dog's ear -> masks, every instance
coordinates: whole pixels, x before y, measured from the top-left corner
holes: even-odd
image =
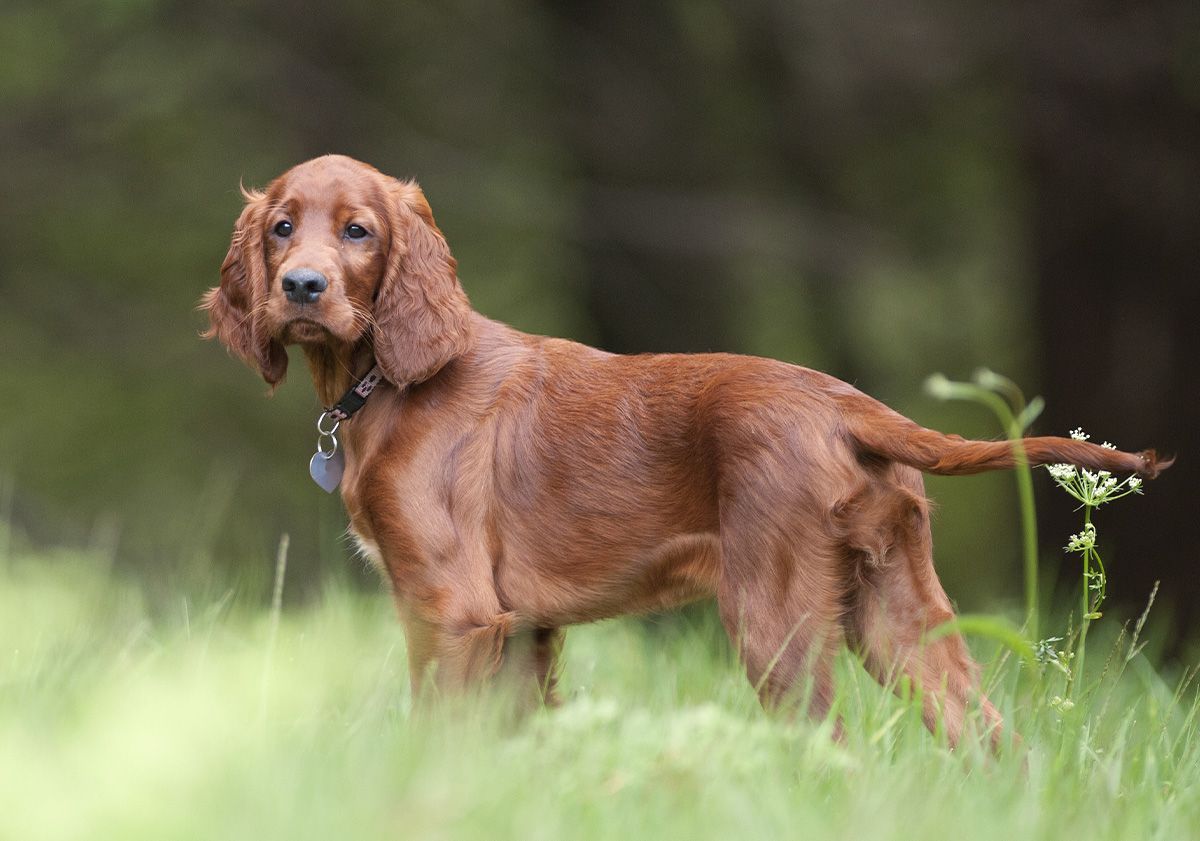
[[[391,245],[385,274],[375,295],[373,316],[376,324],[373,340],[376,360],[389,380],[399,386],[428,380],[449,362],[467,351],[471,338],[469,301],[457,278],[455,261],[420,188],[414,183],[397,181],[391,185],[392,205],[390,211]]]
[[[205,339],[217,338],[231,351],[252,367],[257,368],[266,382],[274,388],[283,380],[287,369],[288,359],[284,347],[264,334],[261,324],[262,313],[259,304],[264,301],[267,290],[266,270],[262,236],[262,216],[266,208],[266,196],[261,192],[242,190],[246,203],[235,225],[230,245],[220,269],[220,285],[209,290],[202,298],[199,307],[208,313],[211,327],[202,334]]]

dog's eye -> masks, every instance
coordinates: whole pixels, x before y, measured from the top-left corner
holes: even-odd
[[[368,232],[363,226],[356,224],[349,224],[345,230],[345,237],[352,239],[360,239],[366,237]]]
[[[275,235],[285,239],[290,236],[293,230],[292,222],[284,220],[277,223],[273,228]]]

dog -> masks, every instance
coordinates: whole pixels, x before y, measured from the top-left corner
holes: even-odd
[[[934,569],[923,472],[953,476],[1014,466],[1010,443],[971,441],[923,428],[835,377],[780,361],[733,354],[614,354],[566,340],[525,334],[473,311],[457,276],[456,262],[420,188],[348,157],[329,155],[299,164],[259,191],[247,191],[219,281],[202,299],[214,336],[276,387],[286,376],[288,343],[300,345],[321,402],[324,448],[314,456],[314,478],[339,486],[354,537],[388,580],[405,630],[414,698],[430,688],[456,694],[504,677],[552,702],[564,626],[625,614],[659,611],[715,595],[721,619],[764,706],[828,717],[833,696],[832,659],[844,643],[856,650],[872,675],[887,686],[905,679],[922,697],[925,724],[958,743],[970,703],[977,702],[993,743],[1000,737],[1002,718],[977,687],[976,666],[959,634],[926,639],[926,632],[955,616]],[[1133,455],[1066,438],[1032,437],[1022,441],[1030,464],[1062,462],[1151,478],[1170,464],[1149,450]]]

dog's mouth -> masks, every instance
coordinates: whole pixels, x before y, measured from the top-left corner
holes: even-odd
[[[269,309],[266,318],[269,330],[277,341],[283,344],[320,345],[340,344],[355,341],[359,338],[356,327],[363,319],[344,303],[336,300],[301,304],[295,303],[277,304]]]
[[[323,343],[331,337],[331,331],[326,326],[314,320],[302,316],[286,323],[280,332],[280,338],[284,344],[306,344]]]

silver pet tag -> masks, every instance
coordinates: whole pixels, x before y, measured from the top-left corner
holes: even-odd
[[[327,455],[319,450],[310,458],[309,471],[315,483],[328,493],[332,493],[338,486],[343,475],[345,462],[343,451],[339,448]]]

